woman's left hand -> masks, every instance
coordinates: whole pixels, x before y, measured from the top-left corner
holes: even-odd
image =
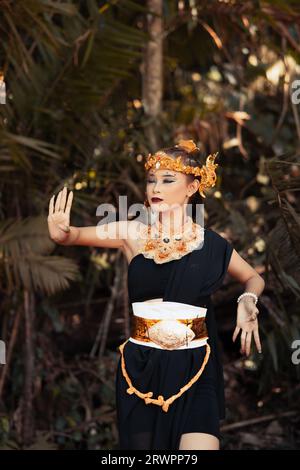
[[[263,352],[262,350],[259,336],[257,314],[258,316],[259,311],[256,306],[253,299],[248,297],[243,297],[238,304],[236,327],[232,337],[233,343],[235,340],[241,329],[241,349],[240,351],[243,355],[246,351],[246,355],[250,356],[252,333],[259,353]]]

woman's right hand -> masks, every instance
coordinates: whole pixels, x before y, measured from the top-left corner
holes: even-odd
[[[70,213],[73,197],[73,191],[70,192],[67,199],[67,188],[65,187],[59,193],[54,206],[54,201],[55,195],[52,196],[49,203],[49,212],[47,220],[49,232],[51,239],[58,243],[64,242],[68,237],[70,233]]]

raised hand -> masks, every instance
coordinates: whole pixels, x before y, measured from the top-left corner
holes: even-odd
[[[73,192],[71,190],[67,198],[67,189],[65,186],[59,193],[57,197],[56,202],[54,204],[55,195],[52,196],[49,203],[49,212],[47,220],[48,222],[48,228],[51,239],[58,243],[64,242],[68,238],[70,231],[70,213],[73,197]]]

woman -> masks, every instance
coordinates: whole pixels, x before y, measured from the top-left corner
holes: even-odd
[[[95,227],[70,227],[70,211],[74,192],[67,197],[66,187],[59,193],[54,205],[54,195],[50,200],[48,222],[50,237],[58,243],[65,245],[85,245],[116,248],[121,248],[128,261],[128,288],[133,314],[131,318],[131,335],[119,348],[121,355],[118,365],[116,380],[116,399],[120,449],[190,450],[203,449],[215,450],[220,448],[220,420],[225,418],[225,409],[223,369],[218,342],[218,336],[211,296],[221,285],[227,272],[244,285],[245,292],[239,297],[233,342],[241,331],[241,352],[249,357],[252,338],[261,353],[257,316],[259,312],[256,306],[257,300],[264,288],[264,280],[236,251],[226,239],[195,221],[187,212],[188,202],[194,201],[198,191],[205,198],[204,191],[215,184],[215,155],[207,157],[205,165],[201,166],[199,162],[200,151],[192,140],[182,140],[173,147],[157,151],[154,155],[149,154],[145,166],[147,173],[146,199],[145,206],[150,206],[152,216],[151,223],[144,223],[138,220],[113,222]],[[108,228],[116,230],[114,236],[107,237]]]

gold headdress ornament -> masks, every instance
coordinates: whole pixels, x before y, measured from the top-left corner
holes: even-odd
[[[199,192],[202,197],[206,197],[203,192],[204,190],[214,186],[216,181],[216,176],[215,169],[219,166],[213,162],[218,154],[218,152],[211,154],[206,158],[205,165],[195,167],[188,165],[184,165],[181,161],[181,155],[175,159],[171,157],[163,151],[159,150],[152,155],[149,152],[145,165],[145,169],[148,170],[154,166],[157,169],[167,169],[182,172],[186,174],[193,174],[196,176],[201,176],[201,179],[199,187]],[[199,149],[193,141],[194,140],[178,140],[180,141],[174,146],[185,150],[189,153]]]

